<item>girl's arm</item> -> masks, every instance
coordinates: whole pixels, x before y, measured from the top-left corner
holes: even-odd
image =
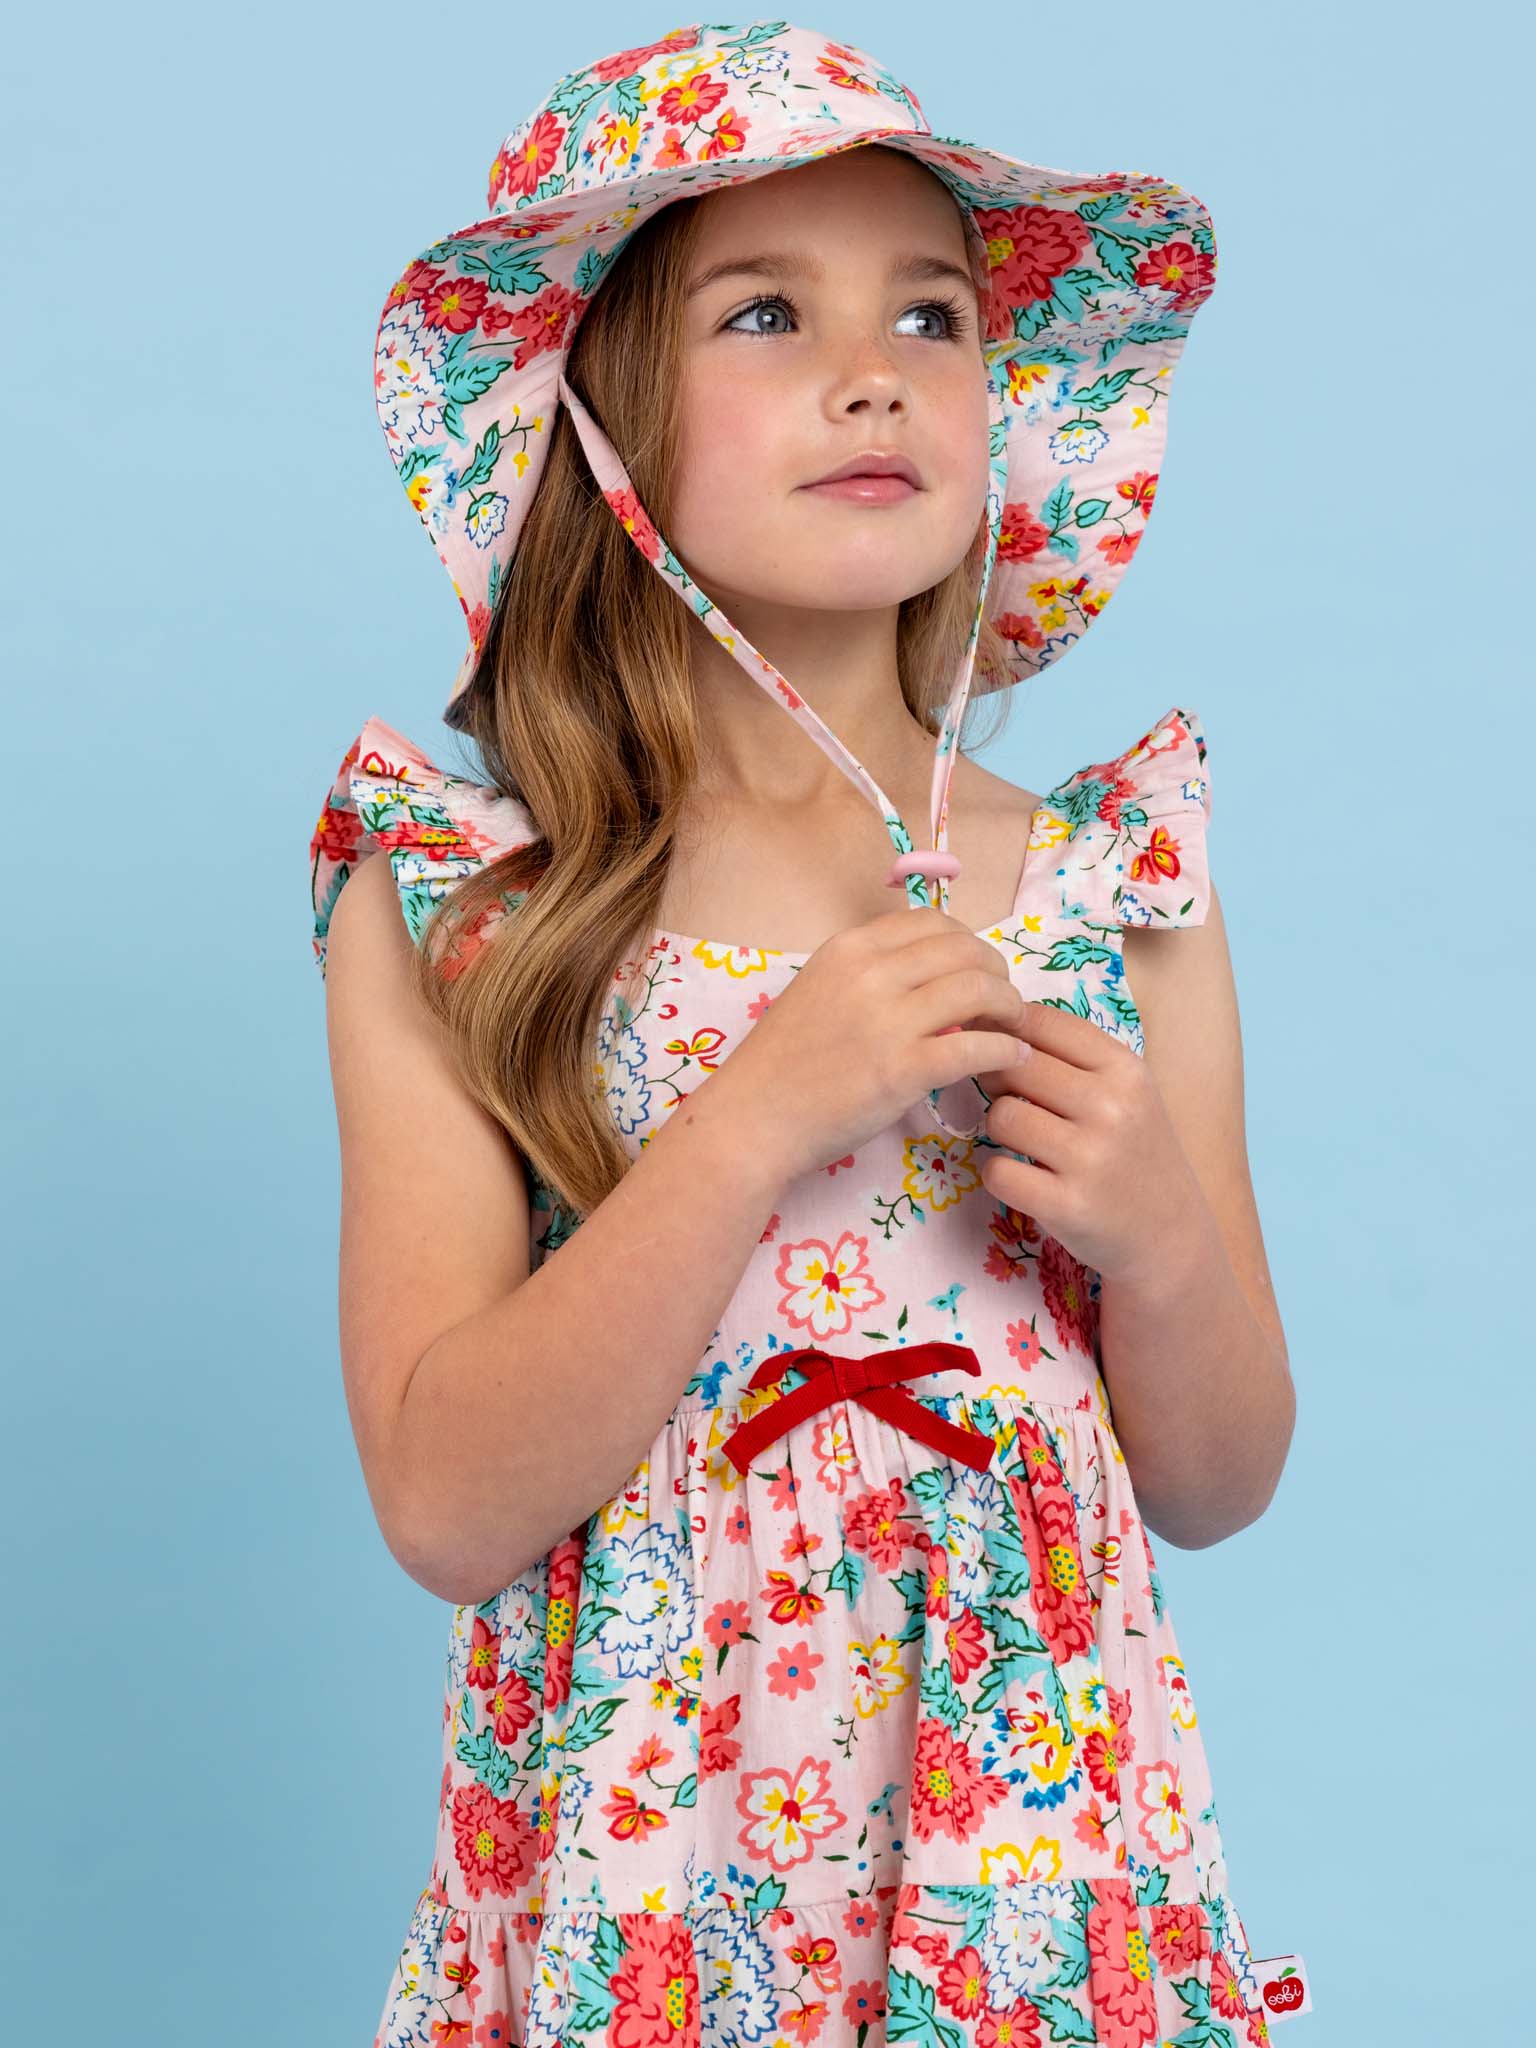
[[[707,1348],[770,1217],[785,1176],[768,1119],[720,1067],[650,1138],[621,1183],[530,1277],[528,1201],[522,1163],[502,1128],[466,1095],[407,982],[411,946],[386,860],[367,860],[337,898],[328,941],[327,1022],[342,1155],[341,1340],[348,1404],[374,1511],[392,1553],[416,1582],[452,1604],[476,1604],[509,1583],[624,1486],[646,1454]]]
[[[1166,1223],[1162,1253],[1139,1283],[1104,1278],[1099,1336],[1117,1436],[1124,1450],[1145,1521],[1153,1531],[1182,1548],[1208,1547],[1259,1518],[1275,1493],[1295,1428],[1296,1397],[1251,1179],[1245,1135],[1243,1056],[1238,1002],[1219,898],[1211,883],[1208,918],[1198,927],[1173,933],[1127,929],[1123,958],[1144,1029],[1145,1057],[1188,1161],[1193,1184],[1148,1189],[1149,1215]]]

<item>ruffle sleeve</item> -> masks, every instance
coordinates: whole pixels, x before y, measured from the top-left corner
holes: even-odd
[[[339,892],[363,860],[382,850],[389,858],[408,931],[418,941],[431,914],[457,880],[540,836],[525,807],[499,790],[439,769],[420,749],[378,717],[370,718],[343,758],[317,822],[310,847],[314,955],[324,977],[328,928]]]
[[[1165,930],[1204,923],[1210,895],[1207,837],[1211,806],[1205,744],[1198,713],[1173,706],[1130,747],[1113,759],[1083,767],[1050,795],[1049,807],[1067,821],[1072,839],[1085,832],[1093,852],[1076,871],[1092,907],[1107,922]]]

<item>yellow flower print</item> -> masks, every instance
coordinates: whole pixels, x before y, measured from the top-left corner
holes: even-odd
[[[1037,1835],[1027,1851],[1012,1842],[982,1849],[982,1868],[978,1883],[1006,1889],[1035,1883],[1057,1881],[1061,1875],[1062,1861],[1060,1840]]]
[[[921,1204],[936,1213],[955,1206],[963,1196],[984,1185],[973,1162],[974,1146],[970,1139],[946,1139],[933,1132],[920,1138],[906,1140],[903,1149],[905,1163],[901,1188],[915,1206]]]
[[[769,961],[782,957],[778,950],[744,947],[730,947],[704,939],[693,947],[690,957],[697,958],[709,969],[722,969],[733,978],[742,979],[765,971]]]
[[[903,1667],[897,1641],[884,1635],[878,1635],[868,1644],[850,1640],[848,1647],[850,1679],[855,1708],[861,1718],[868,1719],[882,1711],[889,1702],[910,1687],[910,1676]]]

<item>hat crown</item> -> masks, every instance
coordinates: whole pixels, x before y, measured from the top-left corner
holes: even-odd
[[[810,29],[769,19],[745,24],[704,24],[681,28],[658,41],[614,53],[566,75],[503,142],[489,170],[487,212],[498,216],[603,185],[621,186],[643,171],[726,159],[742,149],[750,129],[752,154],[797,156],[868,130],[931,133],[917,96],[872,55]]]

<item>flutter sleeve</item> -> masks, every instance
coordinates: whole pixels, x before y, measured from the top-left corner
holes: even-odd
[[[323,978],[330,920],[341,889],[363,860],[383,851],[390,863],[407,929],[418,942],[434,909],[460,878],[539,836],[525,807],[498,790],[439,769],[419,748],[376,716],[371,718],[346,752],[321,811],[310,845],[313,951]]]
[[[1088,855],[1075,872],[1092,914],[1124,926],[1175,929],[1204,923],[1210,896],[1207,838],[1211,801],[1201,720],[1195,711],[1173,706],[1129,748],[1110,760],[1084,766],[1050,795],[1049,808]]]

